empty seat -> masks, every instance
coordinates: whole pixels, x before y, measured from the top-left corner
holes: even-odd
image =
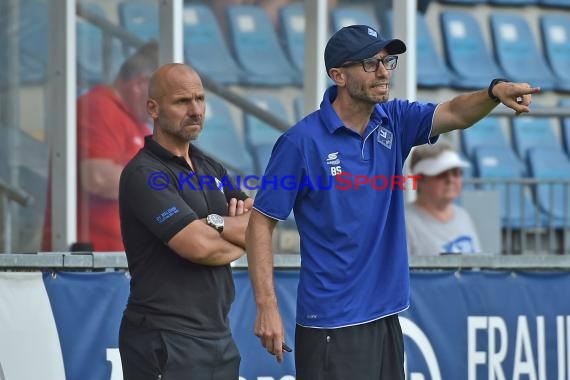
[[[501,117],[495,116],[488,116],[475,124],[470,128],[461,131],[461,139],[463,152],[470,158],[474,158],[475,149],[482,147],[489,146],[510,149],[512,149],[502,128]]]
[[[125,0],[118,4],[118,10],[120,23],[122,27],[134,35],[145,41],[153,39],[158,39],[159,35],[159,31],[158,6],[157,2],[141,2]],[[124,46],[125,50],[129,52],[132,50],[132,46]]]
[[[232,174],[242,175],[250,175],[253,171],[253,164],[241,137],[238,132],[231,114],[229,106],[226,102],[217,96],[208,94],[206,98],[206,112],[204,125],[204,129],[196,141],[196,145],[207,153],[220,161]]]
[[[421,87],[431,88],[438,87],[446,87],[450,86],[454,78],[436,49],[434,40],[430,32],[424,15],[418,12],[416,20],[416,38],[417,85]],[[386,18],[384,23],[385,27],[383,35],[388,36],[392,36],[393,26],[393,10],[385,11]]]
[[[250,114],[244,113],[244,136],[246,145],[252,154],[256,171],[259,175],[263,174],[271,152],[272,147],[282,132],[274,128]],[[286,109],[280,100],[274,96],[264,95],[255,95],[250,98],[257,106],[273,114],[288,120]]]
[[[501,209],[500,212],[503,227],[514,228],[527,228],[538,227],[542,225],[542,217],[533,203],[528,189],[525,189],[522,185],[515,182],[506,182],[507,179],[515,180],[524,176],[526,171],[525,167],[512,150],[499,147],[480,147],[475,149],[475,160],[477,175],[483,179],[505,179],[504,183],[490,183],[481,185],[483,189],[491,190],[495,190],[499,192]]]
[[[495,62],[490,49],[488,49],[481,30],[479,23],[471,13],[460,11],[444,11],[440,13],[440,23],[444,46],[445,56],[448,64],[453,70],[457,77],[452,84],[455,87],[466,89],[479,89],[488,86],[489,78],[497,78],[505,76]]]
[[[365,25],[370,26],[379,31],[381,30],[378,21],[372,13],[368,12],[361,8],[351,7],[335,7],[330,12],[333,33],[346,26],[353,25]]]
[[[536,192],[536,198],[539,206],[549,217],[547,221],[549,225],[558,227],[565,226],[570,226],[570,184],[566,183],[552,184],[544,183],[537,185]],[[570,160],[562,151],[542,148],[534,148],[529,151],[529,167],[531,176],[538,179],[556,180],[557,179],[568,180],[570,171]]]
[[[493,41],[494,53],[502,69],[510,80],[530,83],[534,86],[538,86],[545,90],[553,90],[556,84],[556,80],[547,65],[543,56],[539,51],[533,34],[527,21],[520,15],[513,13],[503,13],[499,14],[492,14],[490,17],[491,29]]]
[[[4,28],[4,32],[0,34],[0,41],[2,48],[0,55],[0,84],[5,85],[11,80],[18,78],[21,84],[42,84],[46,79],[49,40],[48,25],[48,9],[47,2],[38,0],[23,0],[15,3],[18,10],[16,14],[9,4],[7,11],[14,14],[8,13],[7,18],[19,13],[19,17],[16,21],[16,28]],[[11,44],[19,49],[15,55],[6,48],[11,45],[7,42],[9,39],[15,40],[16,44]],[[17,65],[8,65],[11,59],[16,56]],[[16,76],[16,72],[10,72],[6,71],[6,67],[13,67],[19,75]]]
[[[553,7],[570,8],[570,0],[538,0],[539,5],[546,7]]]
[[[222,84],[236,84],[240,82],[244,74],[235,61],[230,52],[227,46],[219,25],[211,9],[205,5],[193,5],[188,4],[184,8],[183,20],[184,24],[184,42],[185,60],[200,73],[210,76],[214,80]]]
[[[487,0],[439,0],[440,3],[458,5],[470,5],[483,4],[487,2]]]
[[[550,67],[557,78],[557,90],[570,91],[570,16],[566,15],[558,15],[550,14],[540,16],[540,24],[543,50]]]
[[[110,54],[109,60],[110,64],[110,72],[104,73],[105,65],[104,36],[102,30],[98,27],[88,22],[78,18],[76,23],[77,69],[78,82],[87,85],[102,83],[115,77],[124,59],[124,55],[121,46],[120,41],[114,38],[111,41],[111,49],[106,53]],[[83,3],[87,10],[102,17],[107,17],[102,7],[95,3]]]
[[[279,11],[280,25],[285,48],[290,59],[296,69],[302,72],[304,67],[304,54],[305,32],[305,24],[304,5],[300,3],[295,3],[282,6]]]
[[[235,5],[227,7],[228,24],[231,43],[235,57],[246,73],[244,84],[262,86],[301,85],[303,76],[293,68],[283,51],[279,42],[273,25],[267,14],[261,7],[253,5]]]
[[[557,121],[555,118],[531,116],[521,116],[511,119],[511,129],[513,145],[518,155],[522,160],[526,160],[529,149],[538,147],[556,150],[561,150],[561,145],[554,132],[555,124]]]
[[[529,5],[533,5],[537,4],[538,0],[488,0],[488,3],[493,5],[508,6]]]

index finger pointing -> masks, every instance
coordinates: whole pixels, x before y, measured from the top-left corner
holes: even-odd
[[[530,88],[520,91],[521,96],[522,95],[529,94],[535,94],[540,92],[541,91],[540,87],[528,87]]]

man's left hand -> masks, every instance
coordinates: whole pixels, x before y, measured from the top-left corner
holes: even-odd
[[[530,112],[530,106],[532,98],[532,94],[540,93],[540,87],[532,87],[527,83],[522,83],[500,82],[493,89],[493,94],[500,99],[501,103],[515,111],[516,115],[520,115],[522,113],[526,113]]]

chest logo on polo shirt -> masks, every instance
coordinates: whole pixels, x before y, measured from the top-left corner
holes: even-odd
[[[338,152],[328,153],[326,160],[326,163],[329,165],[331,174],[333,176],[335,176],[341,173],[342,173],[342,168],[340,164],[341,162],[339,157],[338,156]]]
[[[216,187],[219,191],[220,190],[223,194],[224,192],[223,186],[224,186],[223,182],[218,179],[217,177],[214,177],[216,183]]]
[[[377,141],[384,146],[389,149],[391,149],[393,140],[393,136],[392,132],[387,129],[383,127],[379,127]]]

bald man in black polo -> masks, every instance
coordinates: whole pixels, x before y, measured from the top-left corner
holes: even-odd
[[[229,263],[244,255],[245,231],[249,218],[252,200],[232,185],[223,166],[191,144],[201,133],[205,113],[204,90],[198,74],[187,65],[169,64],[161,67],[151,76],[147,111],[154,121],[154,134],[146,138],[144,146],[125,168],[121,176],[119,198],[122,233],[131,277],[131,291],[119,332],[119,344],[125,380],[161,379],[238,379],[240,355],[231,336],[228,314],[234,295],[234,285]]]

